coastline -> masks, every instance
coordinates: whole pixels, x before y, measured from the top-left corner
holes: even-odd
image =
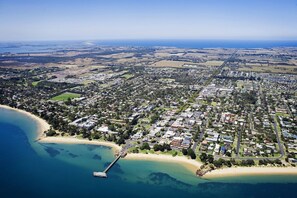
[[[158,154],[153,154],[147,153],[149,154],[135,153],[128,153],[124,160],[135,160],[150,161],[169,162],[177,163],[183,166],[195,174],[196,174],[197,169],[199,169],[202,164],[202,163],[195,160],[189,159],[187,157],[183,156],[176,156],[174,157],[170,155]]]
[[[93,140],[81,139],[73,137],[64,137],[60,136],[48,137],[45,136],[44,131],[49,130],[50,126],[45,120],[28,112],[23,110],[10,107],[6,105],[0,105],[0,109],[1,108],[18,112],[22,114],[31,118],[37,122],[37,141],[43,143],[49,143],[72,144],[77,144],[96,145],[110,147],[115,151],[121,151],[122,147],[112,142]],[[202,178],[207,179],[212,179],[226,177],[233,177],[253,175],[297,175],[297,167],[258,167],[236,167],[217,169],[212,171],[205,174]],[[195,160],[191,160],[184,156],[175,156],[160,154],[156,154],[128,153],[124,160],[137,160],[167,162],[177,163],[183,166],[195,174],[202,164],[202,163]]]
[[[94,145],[110,147],[116,151],[120,151],[122,148],[122,147],[112,142],[102,141],[96,140],[80,139],[73,137],[66,137],[58,136],[55,136],[51,137],[44,137],[38,140],[39,142],[44,143],[52,143],[69,144],[77,144]]]
[[[50,129],[50,125],[43,119],[35,115],[24,110],[19,109],[11,107],[6,105],[1,105],[0,103],[0,108],[6,109],[8,110],[15,111],[19,113],[23,114],[28,117],[36,121],[37,125],[38,128],[36,132],[37,138],[37,140],[41,139],[45,137],[44,131],[48,131],[46,130]]]
[[[45,136],[44,131],[50,129],[50,125],[43,119],[35,115],[24,110],[19,109],[15,108],[5,105],[0,105],[0,108],[6,109],[8,110],[15,111],[24,115],[31,118],[36,121],[37,125],[38,128],[36,132],[36,137],[37,135],[36,141],[43,143],[51,143],[72,144],[81,144],[98,145],[110,147],[114,149],[116,151],[121,150],[121,147],[116,144],[111,142],[103,141],[92,140],[92,141],[85,139],[80,139],[73,137],[64,137],[60,136],[48,137]]]
[[[249,176],[270,175],[297,175],[297,167],[259,167],[253,166],[255,167],[235,167],[219,169],[214,170],[205,174],[202,178],[207,179],[211,179],[227,177]]]

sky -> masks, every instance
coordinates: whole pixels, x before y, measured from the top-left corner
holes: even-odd
[[[130,39],[134,40],[141,39],[190,39],[205,40],[209,39],[232,40],[297,40],[297,0],[0,0],[0,41],[69,40],[113,40]]]

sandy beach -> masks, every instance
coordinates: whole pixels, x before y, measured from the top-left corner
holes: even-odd
[[[96,145],[100,145],[110,147],[114,149],[117,151],[121,150],[121,147],[116,144],[112,142],[101,141],[93,140],[92,141],[85,139],[80,139],[73,137],[63,137],[59,136],[51,137],[46,137],[44,133],[44,131],[49,130],[50,126],[46,121],[39,117],[35,115],[23,110],[10,107],[6,105],[0,105],[0,108],[16,111],[29,117],[37,121],[38,126],[37,135],[37,139],[39,142],[48,143],[52,143],[71,144],[83,144]]]
[[[81,144],[94,145],[98,145],[110,147],[116,150],[116,151],[120,151],[122,148],[122,147],[112,142],[103,141],[97,140],[91,140],[91,141],[87,139],[80,139],[73,137],[66,137],[56,136],[54,137],[45,137],[40,139],[39,142],[44,143],[52,143],[69,144]]]
[[[232,168],[227,168],[214,170],[204,175],[203,178],[207,179],[223,177],[233,177],[238,176],[257,175],[293,175],[291,174],[297,175],[297,168],[295,167],[230,167]]]
[[[44,131],[48,131],[46,130],[50,129],[50,125],[43,119],[37,116],[36,116],[33,114],[23,110],[10,107],[6,105],[0,105],[0,108],[2,108],[10,110],[16,111],[29,117],[37,121],[38,126],[37,135],[37,139],[41,139],[41,138],[45,137]]]
[[[184,166],[185,167],[191,171],[191,172],[196,173],[197,169],[203,164],[195,160],[189,159],[187,157],[183,156],[176,156],[174,157],[170,155],[158,154],[146,154],[134,153],[130,153],[123,159],[132,160],[138,160],[157,161],[166,162],[177,163]]]

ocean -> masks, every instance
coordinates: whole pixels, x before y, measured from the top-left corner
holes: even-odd
[[[239,197],[243,198],[252,197],[293,197],[296,192],[297,184],[297,177],[292,175],[282,176],[251,176],[215,179],[211,180],[205,180],[197,177],[181,165],[162,162],[140,161],[126,160],[120,159],[118,162],[110,171],[107,179],[96,178],[92,176],[92,171],[102,171],[114,157],[111,148],[101,146],[89,145],[47,144],[42,144],[35,141],[36,137],[37,123],[33,119],[15,111],[0,108],[0,168],[1,172],[0,179],[0,198],[28,197],[36,197],[40,198],[47,197],[121,197],[169,197],[173,198],[188,197]]]
[[[92,47],[109,46],[116,47],[120,46],[139,47],[166,47],[189,48],[193,49],[208,48],[262,48],[285,47],[297,47],[297,40],[279,41],[274,41],[266,40],[268,41],[246,40],[100,40],[94,41],[51,41],[17,42],[0,42],[0,53],[26,53],[47,52],[51,52],[65,50],[73,50]]]

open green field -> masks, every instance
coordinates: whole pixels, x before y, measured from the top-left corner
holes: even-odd
[[[211,102],[211,106],[217,106],[217,102]]]
[[[121,76],[124,78],[127,79],[133,78],[135,76],[132,74],[125,74]]]
[[[33,87],[34,86],[37,86],[39,82],[42,82],[40,81],[36,81],[32,82]]]
[[[276,112],[276,116],[289,117],[289,114],[278,112]]]
[[[77,98],[81,96],[81,94],[74,93],[68,92],[64,92],[66,93],[63,93],[59,95],[52,98],[51,99],[51,100],[60,101],[67,101],[70,97],[70,99]]]
[[[296,66],[288,66],[284,65],[272,66],[264,66],[251,65],[247,66],[240,66],[238,69],[238,71],[251,72],[258,72],[275,73],[283,73],[296,74],[297,70],[296,71]]]

